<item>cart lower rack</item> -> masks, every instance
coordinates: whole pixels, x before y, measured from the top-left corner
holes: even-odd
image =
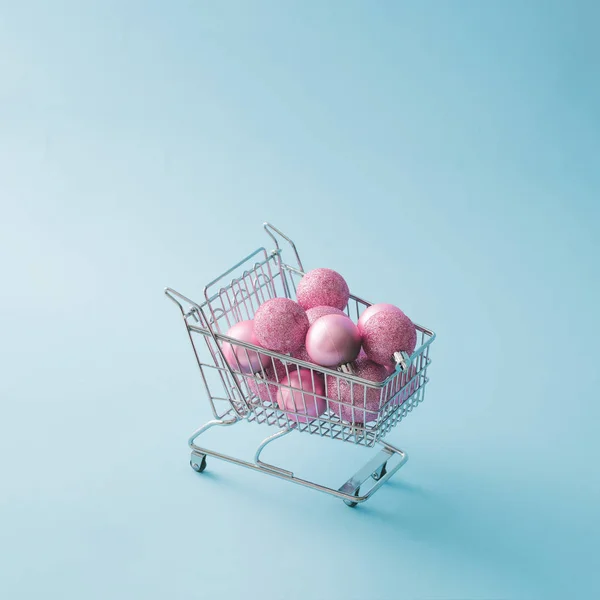
[[[214,418],[194,432],[189,440],[192,468],[199,473],[205,470],[207,455],[342,498],[348,506],[355,506],[371,497],[407,460],[406,453],[384,441],[385,435],[424,399],[430,347],[436,336],[433,331],[417,325],[417,347],[411,356],[404,356],[393,373],[383,382],[375,383],[345,371],[331,369],[230,338],[224,332],[240,321],[252,319],[260,304],[274,297],[295,298],[297,283],[305,272],[293,241],[267,222],[264,227],[276,246],[269,252],[262,246],[206,286],[200,305],[169,287],[164,292],[179,307],[200,371]],[[380,451],[340,487],[330,487],[297,477],[294,473],[260,460],[263,448],[293,431],[326,437],[368,447],[380,446]],[[278,431],[264,439],[257,448],[253,461],[239,459],[198,445],[197,439],[211,427],[230,427],[243,420],[278,427]],[[326,410],[316,417],[303,410],[282,410],[276,400],[278,390],[287,386],[285,377],[299,368],[310,370],[312,378],[321,377],[339,390],[345,387],[347,400],[338,395],[335,402],[312,391],[309,395],[326,403]],[[259,356],[264,367],[256,373],[246,373],[240,365],[231,365],[223,357],[223,343],[231,344],[235,349],[234,356]],[[351,294],[345,312],[356,320],[369,303]],[[293,254],[294,265],[285,262],[280,240],[287,242]],[[373,406],[374,393],[379,402],[375,410]]]

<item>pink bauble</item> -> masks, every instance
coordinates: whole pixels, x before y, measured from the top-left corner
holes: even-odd
[[[367,307],[358,320],[357,326],[362,336],[364,326],[371,316],[381,311],[389,311],[404,314],[403,311],[394,305],[385,303],[378,303]]]
[[[395,373],[396,369],[395,363],[393,364],[387,364],[383,365],[385,369],[388,376],[394,373]]]
[[[269,402],[276,403],[278,394],[279,386],[272,382],[280,383],[287,377],[288,371],[285,364],[281,361],[273,358],[273,362],[264,368],[264,376],[267,380],[258,380],[251,377],[247,377],[248,386],[252,394],[256,396],[264,402]],[[290,364],[289,368],[291,372],[293,367]]]
[[[330,314],[336,314],[344,316],[348,316],[345,312],[339,309],[332,306],[317,306],[307,310],[306,312],[310,326],[318,319],[323,316]]]
[[[345,308],[349,299],[349,289],[347,284],[343,277],[335,271],[325,268],[319,268],[310,271],[303,276],[297,287],[297,301],[306,310],[319,306],[329,306],[337,308],[341,310]]]
[[[317,319],[309,329],[306,338],[306,349],[313,362],[323,366],[335,367],[341,364],[353,361],[359,354],[361,347],[361,337],[355,324],[345,315],[330,314]]]
[[[245,348],[225,341],[222,345],[223,356],[231,368],[242,373],[249,373],[259,371],[270,362],[270,357]],[[261,346],[255,334],[254,323],[250,320],[245,320],[237,323],[228,330],[226,335],[232,338],[258,346]]]
[[[351,382],[339,377],[326,376],[327,395],[329,399],[329,410],[343,420],[352,423],[362,424],[367,422],[376,420],[382,403],[382,392],[384,388],[371,388],[359,383]],[[364,357],[360,357],[353,364],[355,376],[378,383],[382,382],[386,379],[387,375],[384,367]]]
[[[391,405],[403,404],[419,387],[420,383],[420,378],[417,374],[416,365],[411,365],[408,370],[407,373],[399,376],[401,378],[398,384],[390,389],[390,396],[397,392],[399,387],[402,386],[399,394],[392,400]],[[403,380],[404,385],[401,384]]]
[[[309,355],[304,345],[302,345],[302,346],[291,354],[292,357],[301,360],[311,363],[313,363],[314,362]]]
[[[307,331],[309,327],[308,319],[304,310],[298,303],[286,298],[275,298],[267,301],[260,306],[256,312],[254,319],[254,330],[259,343],[264,347],[277,352],[286,353],[292,352],[301,346],[304,342]]]
[[[325,387],[322,375],[308,369],[290,367],[290,375],[282,381],[283,386],[279,390],[277,396],[277,402],[281,410],[290,411],[296,414],[288,414],[288,419],[303,423],[310,422],[325,412],[327,403],[324,397],[325,393]]]
[[[410,356],[415,349],[417,338],[416,329],[413,323],[404,313],[400,314],[395,312],[382,310],[370,317],[363,327],[362,340],[363,347],[370,360],[389,367],[395,367],[393,353],[401,351],[407,352]]]

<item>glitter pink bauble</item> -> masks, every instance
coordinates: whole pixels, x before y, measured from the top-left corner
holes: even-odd
[[[296,413],[287,415],[289,420],[296,421],[303,423],[310,422],[325,412],[327,403],[324,397],[325,393],[325,387],[322,375],[308,369],[301,368],[297,369],[291,367],[289,376],[282,381],[283,386],[278,390],[277,401],[280,409]]]
[[[348,316],[345,312],[339,309],[332,306],[317,306],[307,310],[306,313],[309,320],[309,324],[311,325],[318,319],[323,316],[330,314],[336,314],[344,316]]]
[[[417,373],[417,369],[416,365],[411,365],[406,373],[400,373],[386,384],[385,399],[385,405],[391,397],[392,399],[387,406],[389,410],[396,406],[401,405],[419,389],[420,385],[420,377]]]
[[[361,424],[376,420],[381,406],[382,388],[371,388],[364,385],[348,381],[340,377],[326,376],[327,395],[329,399],[329,410],[346,422]],[[383,366],[361,357],[353,363],[354,370],[356,376],[377,383],[383,382],[387,376],[386,370]]]
[[[309,355],[304,344],[302,346],[292,353],[291,356],[294,358],[305,361],[310,363],[314,363],[314,362]]]
[[[301,346],[304,342],[309,325],[306,313],[300,305],[288,298],[273,298],[262,304],[256,312],[254,319],[254,328],[255,334],[261,346],[277,352],[286,353],[292,352]]]
[[[359,354],[361,347],[361,337],[355,324],[345,315],[330,314],[317,319],[309,329],[306,338],[306,349],[313,362],[323,366],[335,367],[341,364],[353,361]]]
[[[325,268],[319,268],[310,271],[303,276],[297,287],[297,302],[306,310],[314,307],[323,306],[331,306],[341,310],[345,308],[349,299],[349,289],[347,284],[343,277],[335,271]]]
[[[392,364],[387,364],[383,365],[386,370],[386,372],[388,376],[396,372],[396,367],[395,363]]]
[[[403,311],[394,305],[385,303],[378,303],[367,307],[358,320],[357,326],[362,336],[364,326],[371,316],[381,311],[389,311],[404,314]]]
[[[369,359],[379,364],[394,367],[395,363],[393,357],[394,352],[404,351],[411,355],[415,348],[417,339],[416,329],[413,323],[404,313],[400,314],[392,311],[380,311],[370,317],[363,327],[362,340],[363,347]]]
[[[276,403],[278,394],[279,386],[272,382],[277,382],[281,383],[288,375],[288,370],[283,362],[274,358],[272,363],[265,367],[263,374],[266,380],[258,380],[251,377],[247,377],[248,386],[252,394],[256,396],[264,402],[269,402]],[[295,367],[288,365],[290,372]]]
[[[249,373],[259,371],[270,362],[270,358],[267,356],[243,347],[227,342],[223,342],[222,347],[223,356],[231,368],[242,373]],[[233,325],[227,332],[226,336],[258,346],[261,346],[255,334],[253,321],[247,320]]]
[[[390,404],[393,405],[403,404],[419,387],[420,383],[420,378],[417,374],[417,370],[416,365],[411,365],[406,375],[399,377],[404,377],[404,384],[399,394],[394,398]],[[401,385],[402,379],[400,379],[398,383],[390,387],[390,397],[396,393]]]

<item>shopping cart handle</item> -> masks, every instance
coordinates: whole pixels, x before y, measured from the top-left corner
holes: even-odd
[[[263,225],[265,230],[268,234],[273,240],[275,244],[277,249],[281,249],[279,243],[274,233],[278,234],[282,238],[289,244],[294,252],[300,271],[304,272],[304,269],[296,247],[293,241],[286,235],[280,230],[268,222],[264,222]]]
[[[180,304],[176,298],[178,298],[199,309],[200,307],[198,304],[189,298],[169,287],[165,287],[165,294],[176,303]]]
[[[171,288],[167,287],[164,291],[166,296],[179,306],[180,309],[185,318],[193,316],[196,322],[199,322],[198,311],[199,313],[200,308],[195,302]],[[186,311],[180,300],[188,304],[191,308],[186,312]]]

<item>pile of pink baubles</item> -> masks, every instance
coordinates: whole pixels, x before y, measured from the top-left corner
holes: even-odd
[[[349,362],[354,375],[372,382],[382,382],[395,371],[394,353],[401,352],[412,354],[416,346],[417,336],[414,324],[399,308],[390,304],[374,304],[364,311],[355,325],[343,310],[349,301],[349,288],[343,277],[332,269],[320,268],[306,273],[297,286],[297,302],[287,298],[274,298],[263,303],[258,309],[253,320],[239,322],[226,332],[229,337],[317,365],[334,369]],[[336,376],[324,375],[315,370],[285,364],[278,359],[224,342],[222,349],[225,358],[233,369],[248,374],[261,372],[261,378],[248,377],[248,384],[253,394],[264,401],[276,402],[281,410],[288,412],[289,418],[301,422],[311,421],[326,412],[328,398],[330,411],[344,421],[359,424],[376,420],[381,404],[381,389],[368,387]],[[400,403],[417,388],[416,368],[410,367],[411,388],[395,399],[395,403]]]

